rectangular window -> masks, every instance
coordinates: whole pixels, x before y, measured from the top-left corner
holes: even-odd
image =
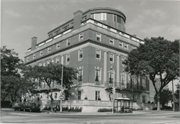
[[[56,45],[56,49],[60,49],[60,43],[59,43],[57,44]]]
[[[78,61],[81,61],[83,57],[83,50],[79,50],[78,53]]]
[[[33,59],[37,58],[36,57],[36,54],[33,54]]]
[[[96,34],[96,39],[97,41],[101,41],[101,34],[97,33]]]
[[[124,49],[128,49],[128,44],[124,43]]]
[[[98,67],[96,67],[95,70],[95,80],[96,84],[97,82],[101,82],[101,69]]]
[[[44,55],[43,54],[43,51],[40,51],[40,56]]]
[[[81,100],[81,91],[78,91],[78,100]]]
[[[68,65],[70,61],[70,54],[66,54],[66,65]]]
[[[69,38],[68,40],[67,38],[66,42],[66,46],[70,46],[71,43]]]
[[[51,52],[51,48],[50,46],[47,50],[48,54],[49,53]]]
[[[81,82],[83,79],[83,67],[79,67],[78,70],[77,76],[78,80],[77,78],[78,82]]]
[[[113,15],[113,21],[116,22],[117,22],[117,15]]]
[[[114,39],[110,39],[109,42],[109,44],[114,45]]]
[[[120,23],[121,23],[121,17],[119,16],[117,16],[117,22]]]
[[[96,50],[96,60],[99,60],[97,61],[101,60],[101,50]]]
[[[79,41],[82,41],[84,37],[84,35],[83,34],[79,34]]]
[[[42,63],[39,63],[39,66],[42,66]]]
[[[56,60],[56,63],[59,63],[59,58],[57,56]]]
[[[54,96],[55,100],[57,97],[57,93],[55,93],[55,98]]]
[[[123,42],[120,41],[119,43],[119,47],[121,47],[122,49],[123,45]]]
[[[109,58],[111,63],[114,63],[114,54],[110,54]]]
[[[95,100],[100,100],[100,91],[95,91]]]

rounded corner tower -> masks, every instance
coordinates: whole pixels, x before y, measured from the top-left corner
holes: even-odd
[[[90,18],[94,19],[101,22],[114,28],[121,31],[126,32],[125,26],[126,18],[125,14],[120,11],[116,9],[114,9],[107,7],[95,7],[97,8],[93,8],[88,10],[83,13],[83,15],[86,14],[90,15]]]

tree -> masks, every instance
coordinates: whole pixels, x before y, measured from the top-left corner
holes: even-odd
[[[160,110],[159,99],[160,101],[160,94],[164,87],[171,81],[175,79],[179,76],[179,51],[178,53],[179,46],[179,42],[180,40],[176,40],[173,42],[171,42],[167,40],[162,37],[158,37],[156,38],[152,37],[151,39],[145,38],[144,40],[144,44],[140,44],[138,48],[133,50],[128,54],[128,58],[123,62],[126,66],[125,71],[129,72],[132,75],[143,75],[148,76],[152,83],[154,87],[156,93],[157,99],[157,110]],[[157,78],[159,78],[159,81],[157,81]]]
[[[40,82],[38,83],[45,82],[49,88],[50,89],[46,92],[49,94],[50,92],[51,106],[51,111],[52,109],[53,102],[52,89],[52,82],[56,82],[57,84],[61,84],[62,67],[64,68],[63,71],[63,88],[65,88],[66,97],[68,97],[70,96],[69,92],[68,92],[72,85],[74,80],[77,79],[76,75],[77,71],[75,69],[68,67],[63,66],[59,64],[55,64],[51,63],[46,66],[39,66],[35,65],[34,67],[29,66],[29,71],[25,72],[25,75],[31,79],[35,81],[36,81]],[[60,89],[64,91],[62,88]]]
[[[171,100],[172,100],[172,92],[168,89],[163,89],[160,94],[160,104],[161,102],[163,109],[165,105],[167,103]],[[157,101],[157,96],[154,96],[155,101]]]
[[[180,92],[179,94],[180,84],[178,84],[176,85],[177,89],[174,94],[177,102],[178,104],[179,100],[180,96],[179,97]]]
[[[6,46],[3,46],[3,48],[1,48],[1,99],[3,102],[6,98],[7,97],[11,98],[11,102],[13,102],[17,101],[21,97],[23,93],[27,92],[27,88],[28,89],[33,86],[30,82],[29,82],[23,77],[23,73],[21,71],[21,66],[23,66],[23,61],[18,57],[18,53],[14,52],[14,50],[7,49]]]

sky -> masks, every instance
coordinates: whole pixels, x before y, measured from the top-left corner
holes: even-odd
[[[96,7],[109,7],[117,9],[121,11],[125,14],[127,19],[125,25],[127,33],[137,35],[137,37],[142,39],[147,38],[162,36],[166,39],[173,41],[176,39],[180,39],[180,1],[175,1],[171,0],[167,1],[163,0],[158,1],[156,0],[2,0],[1,3],[1,46],[7,46],[7,48],[16,50],[15,52],[19,53],[19,57],[23,60],[27,50],[31,45],[31,38],[34,36],[38,37],[38,43],[48,38],[47,33],[51,30],[55,28],[65,22],[73,18],[73,13],[78,10],[82,10],[83,12],[89,9]]]
[[[174,41],[176,39],[180,39],[180,1],[176,0],[122,0],[1,0],[1,46],[7,46],[8,49],[12,49],[19,54],[20,59],[24,60],[25,53],[27,52],[27,49],[31,47],[31,38],[35,36],[38,37],[38,43],[48,38],[47,33],[51,30],[55,28],[65,22],[73,18],[73,13],[78,10],[82,10],[83,12],[89,9],[96,7],[110,7],[122,11],[126,16],[126,21],[125,25],[127,33],[137,35],[137,37],[142,39],[161,36],[168,40]]]

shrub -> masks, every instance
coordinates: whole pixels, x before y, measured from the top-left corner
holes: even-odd
[[[98,108],[98,112],[112,112],[112,108],[100,108],[99,110]]]

